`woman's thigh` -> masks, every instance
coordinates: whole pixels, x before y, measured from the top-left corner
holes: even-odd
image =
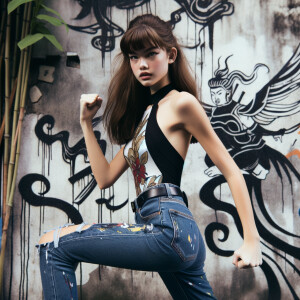
[[[53,260],[59,263],[69,263],[75,265],[80,261],[84,262],[138,270],[153,271],[165,271],[178,269],[178,255],[174,252],[165,251],[164,247],[162,246],[161,241],[164,237],[161,229],[151,224],[103,223],[95,224],[80,232],[74,232],[60,236],[59,242],[56,248],[53,241],[42,244],[36,245],[40,251],[49,251]],[[166,236],[166,244],[169,243]],[[157,242],[158,236],[160,243]]]
[[[45,243],[36,246],[45,251],[50,251],[54,259],[71,262],[75,265],[79,261],[132,269],[150,271],[174,271],[183,270],[194,264],[202,264],[205,257],[205,252],[202,246],[203,242],[196,223],[191,213],[185,205],[180,197],[166,198],[165,196],[149,199],[143,207],[138,209],[135,215],[136,224],[118,223],[106,223],[94,224],[84,230],[72,232],[55,238],[55,232],[52,232],[53,237]]]

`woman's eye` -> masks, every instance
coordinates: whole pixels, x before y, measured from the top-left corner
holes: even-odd
[[[137,56],[133,55],[129,55],[129,59],[132,60],[137,59]]]
[[[157,54],[156,52],[151,52],[147,55],[150,57],[153,56]]]

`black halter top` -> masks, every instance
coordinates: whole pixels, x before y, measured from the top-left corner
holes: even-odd
[[[162,183],[172,183],[180,186],[182,172],[184,161],[181,156],[164,135],[157,122],[156,115],[159,101],[165,97],[170,91],[174,89],[173,85],[170,84],[165,86],[152,95],[150,95],[150,101],[153,105],[145,111],[142,118],[135,131],[133,139],[126,144],[124,150],[124,156],[128,163],[133,173],[137,196],[147,188]]]

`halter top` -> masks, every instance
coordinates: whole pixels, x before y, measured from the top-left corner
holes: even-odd
[[[174,89],[172,84],[165,86],[152,95],[150,100],[153,105],[145,111],[139,124],[136,129],[132,140],[131,140],[125,145],[123,154],[132,171],[135,183],[136,193],[138,195],[146,189],[161,183],[172,183],[180,187],[180,184],[184,161],[182,157],[167,139],[157,123],[156,114],[159,101],[165,97],[170,91]]]

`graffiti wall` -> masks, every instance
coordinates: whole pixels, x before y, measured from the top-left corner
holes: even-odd
[[[184,166],[182,188],[188,196],[190,208],[196,219],[207,246],[206,273],[218,299],[300,299],[299,277],[300,175],[299,123],[300,109],[300,49],[299,45],[300,23],[300,4],[297,0],[240,1],[214,0],[118,0],[92,1],[67,0],[63,1],[48,1],[48,5],[59,12],[70,28],[68,33],[62,28],[53,29],[64,48],[63,54],[42,40],[34,48],[20,162],[15,203],[8,241],[5,282],[5,299],[42,299],[42,294],[38,255],[35,246],[43,232],[67,223],[103,223],[118,222],[135,223],[129,202],[135,197],[134,181],[130,169],[111,187],[100,191],[92,174],[79,121],[79,100],[82,93],[99,93],[104,99],[104,105],[93,120],[95,135],[107,159],[111,160],[121,147],[111,144],[103,127],[102,116],[115,55],[119,52],[119,42],[131,19],[142,13],[153,13],[170,22],[195,74],[200,91],[199,96],[215,130],[244,175],[251,198],[256,222],[261,238],[263,264],[256,269],[238,270],[232,264],[232,253],[242,244],[242,228],[226,181],[199,144],[191,144]],[[80,299],[172,299],[158,274],[154,272],[144,272],[80,263],[76,271]]]

